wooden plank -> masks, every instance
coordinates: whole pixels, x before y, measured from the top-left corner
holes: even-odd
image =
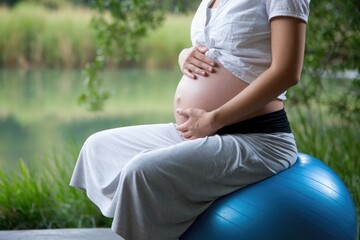
[[[12,230],[0,231],[0,239],[3,240],[125,240],[122,238],[110,230],[112,229],[104,228],[81,228],[77,229],[47,229],[25,230]]]

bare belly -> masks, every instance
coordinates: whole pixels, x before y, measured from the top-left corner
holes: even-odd
[[[197,79],[192,79],[184,75],[181,79],[177,87],[174,99],[174,115],[177,124],[181,124],[187,120],[184,116],[177,114],[175,110],[179,108],[199,108],[207,111],[211,111],[218,108],[231,99],[247,87],[249,85],[239,79],[222,66],[217,66],[215,72],[206,77],[201,76],[197,76]],[[252,116],[259,115],[268,112],[274,111],[282,108],[282,102],[280,105],[280,101],[275,101],[266,107],[255,112]],[[276,107],[271,106],[276,104]]]

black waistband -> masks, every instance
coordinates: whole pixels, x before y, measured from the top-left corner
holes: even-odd
[[[252,118],[230,125],[223,127],[215,133],[220,135],[225,134],[229,134],[240,133],[244,134],[255,133],[273,133],[280,132],[291,133],[291,130],[286,113],[284,109]]]

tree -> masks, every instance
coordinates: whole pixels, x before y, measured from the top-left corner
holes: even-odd
[[[347,76],[338,73],[344,73],[348,70],[352,70],[355,74],[351,77],[348,89],[342,96],[327,100],[332,107],[331,111],[338,114],[346,120],[352,121],[360,119],[360,38],[360,5],[358,0],[348,0],[350,1],[337,0],[331,1],[321,0],[311,1],[311,12],[307,29],[307,41],[302,84],[296,88],[298,91],[290,91],[292,101],[295,103],[302,103],[306,104],[310,101],[315,99],[320,101],[321,93],[324,88],[327,79],[332,78],[339,78],[339,81]]]
[[[139,39],[145,36],[149,30],[158,27],[164,19],[164,15],[160,8],[159,2],[155,0],[96,0],[93,7],[97,10],[97,14],[92,18],[92,25],[96,31],[97,41],[97,52],[95,60],[85,66],[85,73],[86,77],[84,82],[85,86],[85,90],[78,100],[82,103],[88,103],[91,111],[103,110],[104,102],[109,96],[109,92],[102,88],[102,82],[99,78],[99,71],[103,70],[105,63],[109,58],[113,58],[118,61],[140,58],[137,51]]]

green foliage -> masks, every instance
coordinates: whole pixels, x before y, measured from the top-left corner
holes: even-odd
[[[359,75],[357,78],[353,80],[350,86],[350,87],[343,92],[339,99],[337,99],[331,98],[330,103],[333,107],[330,109],[330,113],[337,115],[342,117],[342,119],[349,123],[354,122],[360,122],[360,80]]]
[[[84,82],[86,90],[79,98],[80,103],[87,102],[90,106],[90,110],[101,110],[105,100],[109,97],[109,93],[101,88],[101,80],[97,74],[102,70],[107,59],[112,58],[117,62],[125,60],[137,60],[139,57],[138,47],[141,38],[147,35],[148,31],[157,27],[161,24],[164,19],[164,13],[160,10],[158,1],[154,0],[96,0],[93,7],[98,10],[92,21],[92,25],[96,32],[98,49],[96,58],[94,62],[88,64],[85,68],[86,78]]]
[[[49,195],[49,187],[42,181],[37,182],[33,177],[28,168],[21,162],[19,177],[12,176],[9,179],[1,169],[0,174],[0,188],[2,189],[0,197],[1,206],[0,211],[2,217],[1,224],[8,225],[17,220],[18,219],[27,219],[28,224],[21,223],[16,228],[32,228],[38,219],[40,222],[40,226],[42,221],[48,213],[45,211],[41,213],[37,210],[42,207],[42,202],[54,202]],[[33,199],[29,199],[28,196],[37,196]],[[0,226],[0,230],[4,228],[4,226]],[[13,206],[10,208],[6,206]]]
[[[345,123],[341,121],[340,116],[333,116],[329,118],[327,109],[317,101],[310,101],[307,106],[289,104],[288,108],[288,113],[293,133],[295,137],[299,151],[309,154],[319,159],[329,165],[338,175],[345,184],[351,194],[357,210],[358,219],[360,219],[360,164],[359,157],[360,151],[359,147],[360,141],[360,122]]]
[[[179,73],[177,59],[178,61],[178,55],[181,50],[191,45],[190,36],[190,26],[192,18],[192,15],[179,14],[167,14],[163,25],[157,29],[149,33],[148,37],[144,38],[141,42],[139,47],[139,51],[147,54],[142,54],[140,61],[141,62],[136,65],[140,67],[145,67],[148,69],[160,68],[163,69],[176,69]]]
[[[25,3],[26,4],[30,3],[33,4],[41,5],[49,9],[53,10],[58,9],[66,5],[69,5],[71,1],[72,0],[1,0],[0,3],[0,4],[4,4],[11,7],[16,6],[16,5]]]
[[[167,11],[178,13],[181,13],[193,10],[198,6],[201,1],[202,0],[162,0],[161,3],[162,8],[166,10]]]
[[[307,33],[307,47],[305,63],[306,66],[311,66],[315,69],[338,71],[342,71],[350,69],[360,71],[360,57],[358,53],[360,52],[360,47],[359,43],[360,39],[360,14],[357,1],[355,0],[344,1],[340,0],[333,1],[311,1],[311,11]]]
[[[343,117],[344,120],[351,121],[360,119],[360,86],[359,82],[360,78],[360,14],[358,1],[354,0],[345,1],[341,0],[329,1],[320,0],[316,1],[311,1],[311,12],[307,29],[307,40],[302,83],[289,93],[289,99],[294,102],[305,104],[312,100],[323,101],[332,106],[331,112]],[[343,93],[327,99],[322,99],[324,91],[329,79],[337,79],[342,82],[351,81],[354,83],[348,85],[348,89],[343,89]],[[354,76],[345,76],[348,70],[354,71]]]
[[[0,0],[0,4],[4,4],[8,6],[13,6],[20,3],[27,2],[31,2],[41,4],[46,6],[50,9],[58,8],[59,5],[66,4],[82,5],[87,6],[91,6],[94,2],[94,0]],[[161,8],[168,12],[182,12],[186,11],[190,9],[193,9],[199,4],[200,0],[194,0],[196,1],[188,0],[162,0],[158,2],[161,4]]]
[[[0,68],[15,68],[36,69],[43,68],[50,69],[54,68],[67,69],[83,69],[86,64],[95,62],[96,56],[96,37],[94,29],[90,25],[92,14],[91,10],[81,7],[66,7],[51,11],[39,5],[21,3],[10,9],[2,7],[0,7]],[[190,37],[189,31],[192,15],[180,14],[167,14],[166,19],[161,26],[150,32],[146,37],[139,39],[139,52],[142,53],[139,61],[132,60],[116,63],[109,61],[106,62],[105,67],[114,68],[112,67],[127,68],[131,67],[144,68],[173,68],[177,66],[177,59],[178,53],[181,49],[190,45]],[[100,85],[98,89],[103,88]]]
[[[89,25],[91,18],[91,11],[81,8],[69,8],[65,7],[57,10],[49,11],[46,7],[30,3],[21,3],[10,9],[4,7],[0,8],[0,66],[14,68],[70,68],[83,68],[86,63],[93,60],[95,56],[95,35],[94,31]]]
[[[68,184],[74,163],[75,156],[78,152],[78,148],[74,145],[72,150],[68,150],[74,155],[61,158],[57,157],[48,159],[42,164],[41,168],[33,164],[27,165],[23,162],[20,163],[18,170],[7,174],[0,168],[0,230],[10,229],[66,228],[108,226],[109,228],[111,220],[103,217],[97,207],[87,199],[86,194],[74,188],[70,188]]]

